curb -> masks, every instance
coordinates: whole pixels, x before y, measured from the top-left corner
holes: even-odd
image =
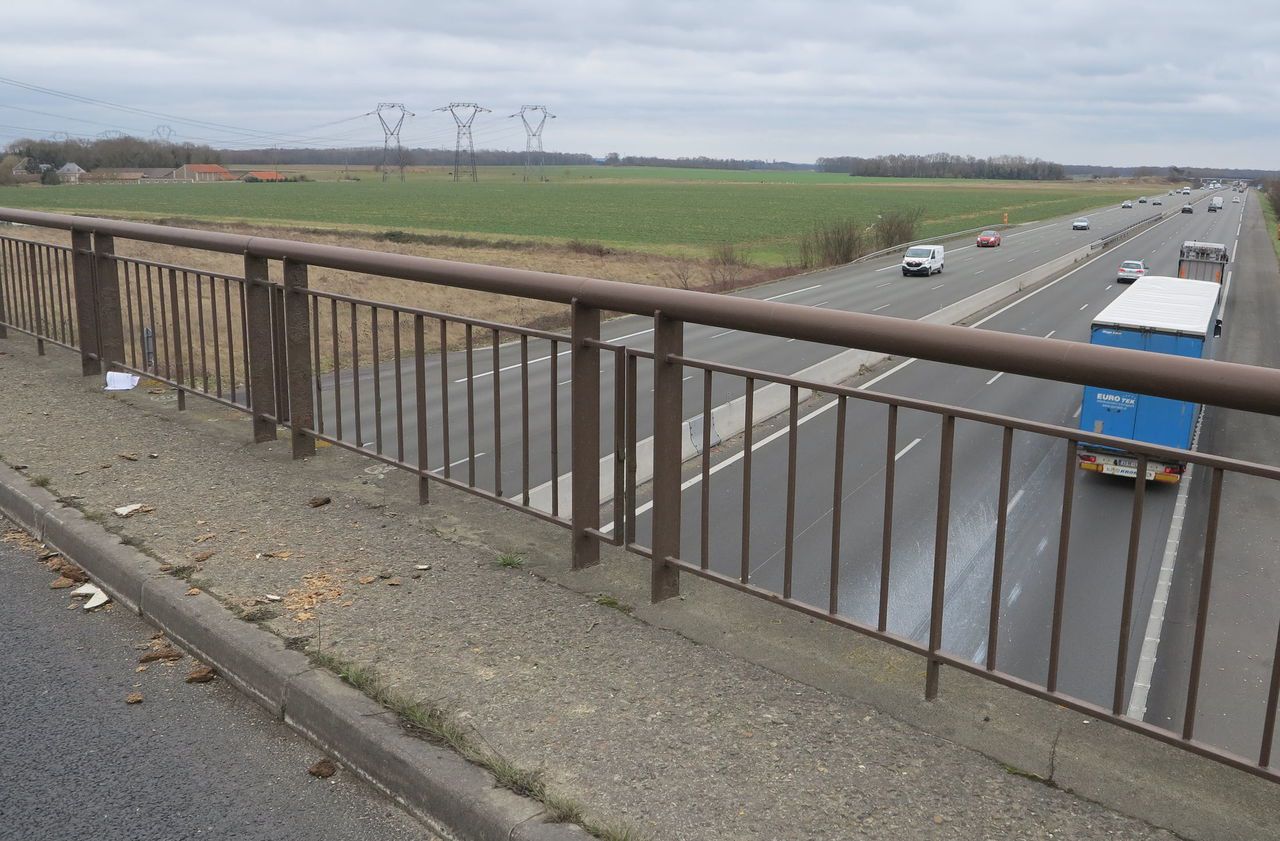
[[[0,464],[0,512],[81,567],[117,602],[156,627],[191,654],[210,665],[232,685],[444,837],[461,841],[585,841],[592,837],[577,825],[543,823],[542,804],[498,787],[491,775],[449,750],[406,734],[393,714],[328,671],[312,665],[303,653],[286,649],[281,639],[237,618],[209,594],[187,595],[187,584],[161,571],[159,563],[124,543],[6,465]]]

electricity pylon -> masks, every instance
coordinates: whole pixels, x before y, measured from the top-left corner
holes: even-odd
[[[482,112],[490,112],[490,110],[475,103],[462,103],[456,102],[432,110],[449,112],[455,121],[457,129],[453,178],[455,182],[460,180],[464,144],[467,149],[467,157],[471,181],[478,181],[472,130],[472,125],[476,116]]]
[[[545,180],[543,173],[543,156],[542,135],[543,129],[548,118],[555,119],[555,115],[551,114],[544,105],[523,105],[517,114],[512,114],[509,118],[519,117],[524,125],[527,137],[525,163],[523,174],[523,180],[528,182],[533,166],[533,155],[537,154],[536,169],[537,180],[541,182]]]

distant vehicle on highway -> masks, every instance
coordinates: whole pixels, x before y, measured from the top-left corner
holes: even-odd
[[[1182,195],[1190,195],[1191,191],[1190,187],[1185,187],[1181,190]]]
[[[1233,203],[1241,203],[1241,200],[1239,196],[1236,196],[1232,198]]]
[[[901,267],[903,276],[914,275],[922,275],[926,276],[942,272],[944,267],[944,247],[940,245],[921,245],[908,248],[904,255]]]
[[[1001,245],[1002,240],[1001,236],[998,232],[991,230],[981,232],[976,241],[976,247],[997,247]]]
[[[1162,205],[1162,200],[1159,198],[1154,198],[1151,203],[1153,206],[1156,205]]]
[[[1083,217],[1073,220],[1072,225],[1072,230],[1090,230],[1090,223],[1088,219]]]
[[[1220,288],[1216,283],[1165,277],[1146,276],[1124,291],[1092,321],[1090,343],[1099,346],[1125,348],[1193,358],[1209,358],[1214,337],[1221,331],[1216,315]],[[1079,429],[1102,434],[1160,446],[1189,449],[1201,405],[1122,390],[1085,386],[1083,394]],[[1080,469],[1123,477],[1136,477],[1138,460],[1134,453],[1115,448],[1081,442],[1078,452]],[[1172,460],[1152,457],[1147,461],[1146,480],[1176,484],[1181,479],[1186,464]]]
[[[1145,197],[1140,197],[1138,201],[1139,204],[1143,204],[1148,202],[1148,199]]]
[[[1194,208],[1193,205],[1188,203],[1183,205],[1181,209],[1181,213],[1190,214],[1194,212]]]
[[[1208,209],[1209,212],[1218,212],[1223,206],[1223,198],[1220,196],[1216,196],[1211,199]]]
[[[1117,283],[1131,283],[1147,274],[1147,269],[1143,260],[1124,260],[1120,265],[1117,272]]]
[[[1121,208],[1126,209],[1130,209],[1134,207],[1134,204],[1132,200],[1126,200],[1122,202]]]

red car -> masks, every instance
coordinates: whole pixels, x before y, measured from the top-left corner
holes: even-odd
[[[981,233],[977,239],[976,243],[977,247],[997,247],[1001,245],[1001,235],[995,231],[988,230]]]

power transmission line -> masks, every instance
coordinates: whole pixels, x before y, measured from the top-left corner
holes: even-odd
[[[536,173],[538,182],[545,181],[543,170],[543,156],[542,135],[543,129],[548,118],[555,119],[555,115],[551,114],[544,105],[522,105],[519,112],[508,118],[520,117],[526,132],[526,151],[523,175],[523,181],[529,181],[533,160],[533,154],[537,153],[537,164]]]
[[[475,103],[460,103],[456,102],[432,110],[449,112],[455,121],[457,129],[453,181],[459,181],[464,142],[467,148],[470,177],[473,182],[478,180],[472,131],[472,125],[476,116],[482,112],[490,112],[490,110]]]
[[[378,104],[375,110],[369,113],[376,115],[384,131],[384,142],[382,158],[378,170],[382,175],[382,180],[386,181],[388,177],[386,167],[390,144],[394,139],[400,180],[405,182],[405,165],[403,149],[400,142],[400,131],[406,117],[416,115],[412,112],[408,111],[402,103],[393,103],[385,102]]]

